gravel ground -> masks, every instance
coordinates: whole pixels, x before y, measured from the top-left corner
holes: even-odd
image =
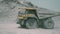
[[[40,28],[36,29],[30,29],[18,28],[20,25],[18,24],[16,24],[16,22],[11,20],[10,18],[11,21],[7,21],[9,22],[8,24],[6,19],[5,22],[0,21],[0,34],[60,34],[60,24],[59,26],[60,22],[58,18],[59,18],[58,16],[57,18],[53,18],[55,22],[55,28],[53,29],[44,29]]]

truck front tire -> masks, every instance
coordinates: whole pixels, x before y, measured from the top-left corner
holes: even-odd
[[[26,25],[26,28],[31,29],[33,29],[38,28],[38,24],[37,19],[33,18],[30,18],[25,21]]]

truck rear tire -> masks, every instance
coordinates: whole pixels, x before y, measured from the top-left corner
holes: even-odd
[[[37,20],[33,18],[30,18],[25,21],[26,25],[26,28],[31,29],[33,29],[38,28],[38,24]]]
[[[43,25],[44,28],[47,29],[53,29],[54,27],[54,23],[52,19],[50,18],[46,19],[45,18]]]

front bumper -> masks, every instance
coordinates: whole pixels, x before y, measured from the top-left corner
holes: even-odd
[[[24,17],[18,17],[18,19],[24,19]]]

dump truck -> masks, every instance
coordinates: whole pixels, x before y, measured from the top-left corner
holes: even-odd
[[[49,12],[48,10],[46,12],[43,12],[43,10],[40,10],[39,8],[19,8],[20,11],[18,12],[18,17],[17,18],[18,20],[17,20],[17,24],[20,24],[22,28],[23,27],[23,28],[28,28],[28,29],[35,29],[35,28],[39,28],[41,27],[46,29],[53,29],[54,28],[54,21],[53,20],[52,17],[59,16],[60,15],[60,12]],[[38,10],[39,9],[39,10]],[[45,10],[44,10],[45,11]]]

